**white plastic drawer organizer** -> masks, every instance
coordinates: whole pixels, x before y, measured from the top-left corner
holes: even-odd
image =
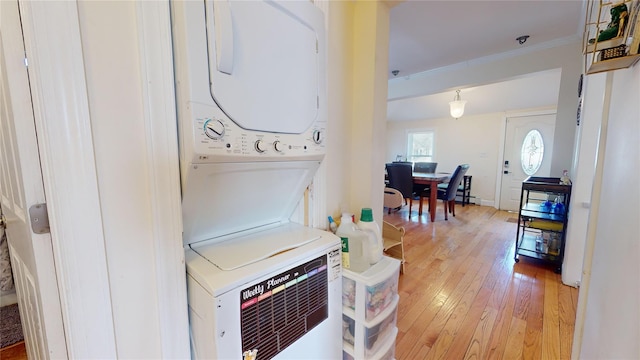
[[[343,344],[343,359],[393,359],[395,347],[397,312],[399,297],[397,293],[400,261],[383,255],[383,259],[363,273],[357,273],[347,270],[343,270],[343,289],[342,293],[343,305],[343,328],[342,332]]]

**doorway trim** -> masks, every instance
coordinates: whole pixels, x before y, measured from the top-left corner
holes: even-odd
[[[77,7],[76,2],[44,2],[40,3],[20,2],[26,53],[28,59],[35,120],[51,229],[51,233],[68,353],[71,358],[117,357],[113,326],[112,305],[110,296],[107,264],[90,119]]]
[[[54,257],[56,264],[67,347],[70,358],[118,358],[118,346],[114,331],[114,313],[119,308],[112,302],[106,249],[95,157],[80,29],[80,16],[77,2],[56,2],[20,2],[32,87],[35,118],[51,227]],[[147,144],[147,159],[145,166],[155,180],[149,185],[154,203],[149,225],[153,230],[155,283],[159,291],[148,298],[157,308],[158,328],[148,330],[162,345],[162,358],[190,358],[184,254],[180,239],[182,232],[178,157],[171,49],[170,11],[168,2],[141,2],[136,5],[138,28],[139,45],[141,82],[145,97],[144,110],[146,133],[143,140]],[[146,324],[130,324],[142,329]]]
[[[136,6],[138,28],[142,91],[145,96],[144,111],[147,147],[147,167],[153,181],[149,184],[153,209],[151,221],[154,233],[157,297],[161,349],[163,358],[190,358],[190,351],[185,256],[182,240],[182,215],[179,166],[177,115],[175,100],[175,91],[172,40],[169,2],[151,1],[137,1]]]

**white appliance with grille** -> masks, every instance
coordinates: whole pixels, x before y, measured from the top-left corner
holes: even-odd
[[[290,218],[325,154],[326,107],[324,18],[322,12],[309,1],[223,1],[175,1],[171,3],[180,143],[184,240],[188,281],[190,327],[193,357],[223,359],[268,359],[339,358],[341,354],[341,273],[340,240],[334,234],[289,222]]]

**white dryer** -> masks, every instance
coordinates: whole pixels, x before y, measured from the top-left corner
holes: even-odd
[[[221,1],[175,1],[171,3],[180,144],[184,241],[186,256],[192,353],[194,358],[236,359],[243,358],[271,359],[336,358],[341,357],[341,266],[339,238],[331,233],[289,222],[290,218],[325,154],[326,108],[324,15],[309,1]]]

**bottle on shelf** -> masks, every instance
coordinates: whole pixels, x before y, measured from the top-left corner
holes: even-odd
[[[354,272],[362,272],[366,270],[371,266],[368,258],[368,252],[366,245],[369,241],[369,235],[363,231],[358,229],[356,224],[353,221],[352,215],[348,213],[342,213],[341,221],[336,231],[336,235],[340,237],[342,242],[342,266]]]
[[[328,216],[329,226],[331,232],[336,233],[338,225],[336,223],[332,217],[333,216]]]
[[[384,246],[380,227],[373,218],[372,208],[362,208],[360,219],[357,224],[358,228],[366,232],[369,237],[369,242],[367,247],[369,254],[369,261],[371,265],[375,264],[382,258]]]
[[[555,234],[551,234],[549,242],[549,246],[548,250],[549,254],[558,256],[557,255],[559,254],[559,250],[560,242],[559,235],[554,233]]]
[[[564,214],[565,208],[564,210],[564,205],[557,196],[552,206],[552,212],[555,213],[560,214]]]

